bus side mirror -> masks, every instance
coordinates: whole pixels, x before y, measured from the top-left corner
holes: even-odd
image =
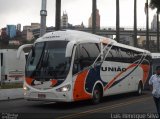
[[[100,61],[96,61],[98,62],[94,63],[94,68],[95,68],[99,66],[104,62]]]
[[[77,42],[73,41],[70,41],[67,45],[66,50],[65,57],[71,57],[72,53],[72,48],[73,50],[74,44]]]
[[[23,45],[18,48],[17,55],[17,59],[21,59],[20,58],[21,53],[24,48],[29,48],[33,46],[33,44],[27,44]]]

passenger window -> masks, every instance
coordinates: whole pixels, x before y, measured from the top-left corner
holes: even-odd
[[[105,49],[103,51],[103,56],[105,61],[111,61],[113,58],[113,54],[111,52],[111,48],[110,50],[111,46],[112,45],[108,45],[107,48],[105,44],[103,44],[103,46]],[[107,55],[107,53],[108,53],[108,54]]]
[[[122,62],[129,63],[130,63],[132,58],[131,57],[130,50],[125,48],[121,48],[122,60]]]
[[[117,46],[113,46],[110,50],[106,58],[105,57],[105,61],[110,61],[117,62],[121,62],[122,60],[121,51]]]
[[[75,56],[73,70],[73,74],[77,73],[87,67],[88,67],[93,64],[96,59],[100,53],[100,49],[98,44],[90,43],[84,43],[86,44],[81,44],[77,46]]]
[[[137,60],[141,59],[141,58],[143,54],[142,52],[137,52],[135,56],[136,61]]]

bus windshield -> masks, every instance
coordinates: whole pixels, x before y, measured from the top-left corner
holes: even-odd
[[[69,71],[70,67],[70,57],[65,57],[66,49],[66,48],[68,41],[48,41],[46,42],[39,42],[35,44],[30,53],[28,57],[27,63],[26,66],[26,77],[30,77],[33,78],[38,81],[48,81],[54,79],[59,79],[64,80],[66,77]]]

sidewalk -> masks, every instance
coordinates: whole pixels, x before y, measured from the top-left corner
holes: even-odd
[[[23,98],[23,89],[21,88],[18,88],[14,89],[0,89],[0,101],[3,100],[17,99]]]

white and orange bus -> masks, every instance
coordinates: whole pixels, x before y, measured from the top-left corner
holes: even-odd
[[[141,95],[145,83],[148,77],[150,66],[151,55],[149,51],[144,50],[129,46],[118,43],[111,39],[96,35],[84,32],[71,30],[62,30],[45,34],[44,36],[37,39],[34,44],[27,44],[20,47],[16,57],[19,57],[21,51],[26,47],[32,47],[27,60],[25,77],[24,86],[24,95],[25,99],[30,100],[40,100],[60,102],[67,102],[83,100],[90,99],[95,103],[99,103],[103,96],[115,95],[116,94],[131,92],[136,92]]]

